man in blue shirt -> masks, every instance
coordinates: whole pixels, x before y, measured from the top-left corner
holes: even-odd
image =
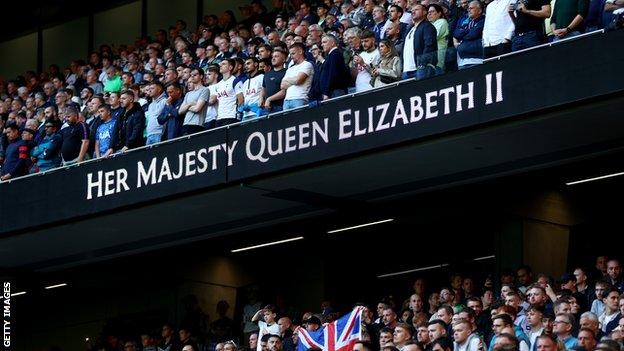
[[[98,108],[98,113],[102,121],[100,125],[98,126],[96,134],[95,143],[94,158],[107,157],[112,153],[111,141],[116,120],[112,118],[111,112],[111,108],[107,105],[103,105]]]

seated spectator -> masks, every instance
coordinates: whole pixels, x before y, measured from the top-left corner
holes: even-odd
[[[373,81],[373,87],[380,87],[400,80],[402,72],[402,68],[400,59],[392,42],[388,39],[382,39],[379,44],[379,50],[381,58],[375,66],[371,73]]]
[[[483,59],[483,53],[482,36],[485,18],[482,14],[482,4],[478,1],[474,0],[469,3],[468,12],[468,21],[465,25],[457,27],[453,35],[456,48],[457,46],[458,65],[459,69],[464,69],[482,63]]]

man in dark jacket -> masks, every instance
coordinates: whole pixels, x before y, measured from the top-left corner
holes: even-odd
[[[421,4],[417,4],[413,6],[412,14],[414,25],[405,38],[405,42],[403,52],[403,79],[413,78],[423,79],[434,75],[437,62],[437,32],[435,28],[427,19],[427,8]]]
[[[344,61],[344,56],[338,48],[338,41],[336,37],[332,35],[325,35],[322,39],[321,44],[326,57],[324,62],[321,67],[320,76],[320,92],[323,100],[344,95],[347,93],[347,88],[351,80],[350,72]]]
[[[29,150],[27,143],[19,137],[19,127],[15,124],[9,124],[6,128],[6,135],[9,143],[6,148],[5,153],[5,159],[0,174],[0,180],[6,180],[27,174],[28,167],[30,163]]]
[[[163,140],[170,140],[178,137],[182,135],[182,127],[184,116],[178,113],[179,109],[183,102],[182,95],[182,89],[179,84],[173,83],[168,85],[166,89],[168,97],[166,100],[166,104],[162,112],[158,117],[158,123],[164,126]]]
[[[143,146],[145,142],[143,134],[145,127],[145,115],[140,105],[134,101],[135,97],[133,91],[123,91],[120,98],[121,107],[125,110],[115,124],[113,137],[111,143],[114,152],[120,151],[124,152],[131,149]]]
[[[475,0],[469,3],[468,10],[468,22],[456,28],[453,34],[455,46],[457,47],[458,59],[458,65],[459,69],[464,69],[482,63],[483,57],[483,51],[482,36],[485,20],[485,16],[483,16],[482,6],[479,1]]]

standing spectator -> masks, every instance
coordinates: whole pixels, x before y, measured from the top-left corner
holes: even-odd
[[[518,2],[516,6],[510,5],[508,11],[514,23],[515,27],[514,35],[512,39],[512,51],[516,51],[521,50],[542,44],[545,40],[544,20],[550,17],[551,13],[550,0],[526,0]]]
[[[366,91],[367,90],[372,89],[371,81],[372,77],[371,75],[372,67],[380,61],[380,54],[376,47],[374,33],[368,30],[363,30],[359,36],[363,47],[363,51],[353,57],[354,68],[356,72],[355,85],[356,92]]]
[[[5,132],[8,142],[5,150],[4,161],[0,174],[0,180],[4,181],[13,178],[27,174],[30,164],[29,148],[28,143],[20,138],[19,131],[19,127],[15,124],[9,124],[6,128],[6,132]]]
[[[45,135],[39,144],[32,149],[31,155],[36,161],[36,165],[32,169],[32,173],[40,172],[44,172],[50,169],[60,166],[61,162],[60,150],[61,146],[61,135],[56,133],[58,129],[58,124],[54,119],[49,119],[44,123],[45,129]]]
[[[583,21],[587,14],[589,6],[589,0],[557,0],[554,7],[552,16],[550,21],[550,25],[554,35],[554,41],[579,35],[584,31],[584,25]]]
[[[511,52],[511,41],[515,27],[511,17],[508,12],[511,0],[493,0],[487,5],[483,33],[483,58],[488,58],[502,55]]]
[[[126,90],[121,93],[120,100],[120,105],[124,110],[119,119],[116,121],[111,146],[115,152],[119,151],[124,152],[128,150],[143,146],[145,143],[143,133],[145,126],[145,115],[139,103],[135,101],[135,95],[133,91]]]
[[[403,79],[413,78],[422,79],[433,76],[435,71],[435,66],[437,63],[437,33],[435,27],[426,19],[427,11],[424,5],[420,4],[415,4],[412,13],[415,24],[407,34],[403,51]]]
[[[388,39],[383,39],[379,44],[379,50],[381,58],[371,73],[373,77],[373,87],[379,87],[400,80],[402,72],[402,68],[400,59],[392,42]],[[416,295],[420,300],[420,296]],[[415,313],[420,311],[414,311]]]
[[[276,307],[272,305],[267,305],[262,309],[256,312],[256,313],[252,318],[252,322],[257,322],[259,329],[258,339],[261,340],[264,335],[279,335],[279,325],[275,322],[276,314]],[[261,347],[261,343],[258,342],[257,351],[264,351]]]
[[[469,3],[468,10],[468,22],[464,25],[458,27],[454,33],[454,43],[457,48],[458,64],[459,69],[465,69],[483,62],[483,56],[482,35],[485,20],[482,11],[481,2],[474,0]]]
[[[404,43],[405,45],[404,39],[401,35],[400,27],[400,23],[390,23],[388,26],[386,38],[390,40],[392,43],[400,58],[402,59],[403,57]]]
[[[209,96],[211,97],[216,96],[216,92],[215,88],[218,83],[219,73],[219,65],[210,65],[206,71],[205,82],[209,90]],[[204,122],[204,129],[210,129],[214,128],[216,124],[216,120],[218,112],[217,108],[216,103],[211,103],[211,98],[209,98],[205,121]]]
[[[147,94],[152,99],[148,107],[146,114],[147,125],[146,130],[147,139],[146,140],[146,146],[160,142],[162,138],[163,126],[158,122],[158,118],[161,114],[166,104],[167,97],[165,93],[163,84],[158,81],[152,81],[147,88]]]
[[[92,69],[87,72],[86,77],[86,84],[87,84],[89,88],[91,88],[94,94],[101,94],[103,91],[103,85],[98,80],[98,76],[96,71]]]
[[[225,59],[220,64],[220,72],[222,76],[222,80],[215,86],[216,95],[210,97],[210,103],[213,104],[218,103],[216,125],[218,127],[230,124],[237,122],[236,113],[236,95],[234,83],[236,79],[233,74],[236,63],[233,59]]]
[[[179,109],[179,114],[184,114],[184,120],[182,128],[182,134],[185,135],[193,134],[204,130],[203,125],[206,117],[207,105],[210,93],[208,88],[203,86],[204,74],[203,70],[196,68],[191,71],[189,82],[192,84],[192,89],[189,90],[185,96],[182,104]]]
[[[78,120],[78,112],[76,108],[71,106],[64,109],[64,115],[67,127],[61,129],[62,142],[61,147],[61,154],[64,166],[71,165],[82,162],[86,157],[89,145],[89,134],[88,129],[85,123]]]
[[[116,92],[113,92],[108,95],[108,98],[107,103],[110,105],[111,109],[112,118],[116,120],[120,117],[123,112],[123,109],[120,104],[120,93]]]
[[[243,113],[243,120],[249,119],[260,116],[263,111],[259,104],[260,98],[260,93],[264,78],[264,74],[259,72],[258,67],[259,61],[256,57],[246,58],[245,65],[245,71],[248,77],[246,81],[243,84],[242,89],[237,92],[237,102],[239,107],[239,111]]]
[[[107,69],[107,80],[104,86],[104,92],[119,92],[122,90],[123,82],[121,76],[121,68],[118,66],[112,66]]]
[[[272,69],[264,74],[263,84],[261,92],[260,103],[269,113],[281,111],[283,107],[283,103],[285,95],[285,91],[280,88],[282,80],[286,72],[284,65],[287,55],[284,49],[276,48],[273,52],[271,61]]]
[[[446,56],[446,52],[448,44],[449,28],[448,20],[444,16],[444,12],[441,6],[437,4],[430,4],[428,7],[428,19],[435,27],[437,35],[437,70],[439,74],[444,72]]]
[[[97,129],[95,140],[95,145],[94,158],[107,157],[112,153],[111,142],[114,130],[115,120],[112,119],[112,116],[110,106],[106,105],[99,106],[98,112],[101,122]]]
[[[386,11],[384,7],[378,5],[373,8],[372,17],[374,24],[371,29],[375,34],[376,42],[379,42],[385,35],[384,30],[386,27],[387,22],[386,17]]]
[[[183,101],[182,96],[182,89],[180,85],[174,82],[167,86],[166,90],[167,96],[164,107],[158,118],[158,123],[164,126],[164,130],[163,134],[164,140],[170,140],[178,137],[182,135],[183,116],[180,115],[178,111]]]
[[[351,81],[351,75],[348,68],[345,63],[343,55],[338,47],[338,39],[332,35],[325,35],[322,39],[322,47],[325,54],[325,60],[322,65],[319,78],[320,92],[323,100],[340,96],[345,95],[350,81]]]
[[[410,28],[410,24],[405,23],[400,20],[404,12],[404,9],[397,5],[391,5],[388,10],[389,18],[386,22],[385,28],[382,31],[380,38],[383,39],[388,35],[388,31],[391,23],[398,24],[399,28],[400,37],[404,40]]]
[[[306,105],[308,102],[308,94],[310,90],[312,82],[312,76],[314,71],[311,63],[305,60],[305,48],[303,44],[299,43],[293,43],[290,48],[290,55],[293,64],[287,70],[281,84],[281,89],[287,90],[286,91],[283,108],[286,110],[295,108]]]

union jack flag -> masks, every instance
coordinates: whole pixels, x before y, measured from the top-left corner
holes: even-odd
[[[298,340],[298,351],[316,350],[329,351],[352,351],[354,344],[361,339],[362,326],[361,316],[363,307],[358,306],[350,313],[333,322],[321,327],[315,331],[308,331],[304,328],[297,328]]]

